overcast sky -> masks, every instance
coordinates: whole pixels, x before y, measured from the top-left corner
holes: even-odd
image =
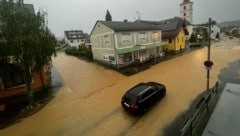
[[[52,32],[58,37],[63,37],[65,30],[73,30],[80,29],[85,32],[90,33],[96,21],[105,19],[106,11],[108,9],[112,16],[112,21],[121,21],[125,19],[129,21],[134,21],[137,17],[136,11],[140,11],[142,20],[161,20],[171,18],[176,16],[180,16],[180,5],[183,0],[24,0],[24,2],[30,4],[34,4],[35,11],[43,10],[48,13],[48,25]],[[207,22],[209,17],[215,20],[219,23],[223,21],[234,20],[240,20],[240,0],[190,0],[195,3],[193,5],[193,23],[202,23]]]

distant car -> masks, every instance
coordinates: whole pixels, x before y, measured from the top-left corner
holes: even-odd
[[[121,104],[124,109],[133,113],[143,113],[147,111],[154,103],[158,101],[165,96],[166,92],[166,87],[163,85],[159,83],[155,82],[148,82],[146,83],[140,83],[136,85],[127,91],[122,98],[121,103]]]

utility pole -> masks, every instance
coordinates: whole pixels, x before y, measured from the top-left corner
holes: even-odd
[[[210,58],[210,55],[211,51],[210,53],[211,47],[211,18],[209,18],[209,24],[208,22],[209,27],[208,25],[209,29],[208,42],[208,54],[207,61],[204,62],[204,64],[207,70],[207,85],[206,89],[208,92],[209,94],[209,90],[210,78],[210,71],[213,64],[213,63]]]

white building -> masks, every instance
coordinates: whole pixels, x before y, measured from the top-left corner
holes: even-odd
[[[97,21],[92,31],[91,36],[92,51],[93,53],[93,59],[100,62],[118,67],[118,68],[130,65],[135,62],[144,62],[149,60],[152,58],[161,56],[162,48],[162,43],[161,39],[162,36],[161,29],[159,26],[141,22],[130,22],[124,21],[126,22],[114,21]]]
[[[180,4],[180,17],[186,20],[191,24],[193,23],[193,2],[192,2],[189,0],[184,0],[182,4]]]
[[[84,45],[86,41],[85,34],[84,35],[83,31],[79,30],[73,30],[69,31],[65,31],[64,33],[64,37],[65,43],[71,47],[77,47],[81,45]]]
[[[211,39],[216,40],[218,40],[220,38],[220,28],[217,24],[215,25],[211,25]],[[219,37],[218,39],[216,37],[218,33]]]

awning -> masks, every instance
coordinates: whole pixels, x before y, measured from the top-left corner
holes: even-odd
[[[161,45],[163,44],[157,43],[154,45],[155,44],[145,45],[136,45],[133,47],[118,49],[117,48],[117,53],[120,54],[121,54],[137,51],[151,48],[163,46]]]

